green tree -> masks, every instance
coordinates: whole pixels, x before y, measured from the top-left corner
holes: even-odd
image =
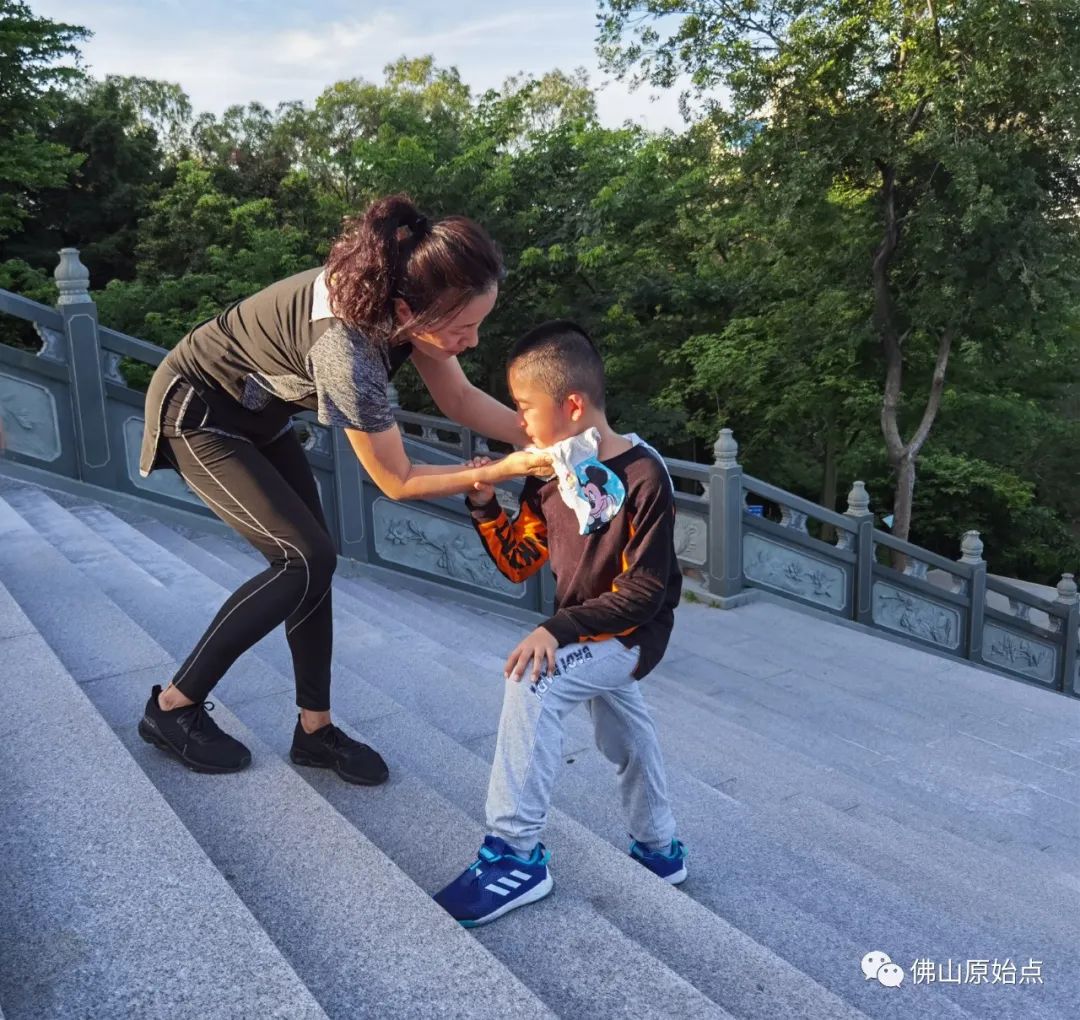
[[[1080,190],[1080,138],[1075,83],[1080,62],[1080,12],[1076,3],[882,0],[854,5],[846,0],[646,0],[602,0],[602,45],[611,67],[668,85],[684,72],[730,145],[739,149],[749,198],[763,211],[765,228],[787,228],[807,242],[801,256],[812,264],[820,253],[848,253],[838,278],[845,318],[860,317],[872,327],[872,346],[861,345],[857,358],[878,381],[881,431],[895,486],[895,532],[909,536],[917,462],[939,414],[950,368],[958,354],[969,365],[1045,361],[1050,350],[1075,344],[1077,288],[1075,209]],[[731,97],[727,113],[706,95],[719,86]],[[807,308],[819,282],[810,273],[804,297]],[[781,219],[774,215],[777,194],[788,211]],[[820,213],[831,202],[837,214],[822,222]]]
[[[101,82],[88,80],[65,94],[57,103],[56,112],[42,132],[44,138],[80,156],[82,161],[61,186],[39,190],[33,210],[22,231],[4,246],[6,254],[52,271],[58,249],[67,246],[78,247],[94,281],[135,276],[135,249],[139,219],[146,213],[162,182],[164,155],[155,129],[137,105],[138,99],[128,79],[111,77]],[[136,81],[137,86],[153,84]]]
[[[75,42],[89,35],[83,28],[35,17],[28,6],[18,0],[0,0],[0,238],[14,231],[31,212],[34,193],[41,188],[60,185],[81,160],[63,146],[39,137],[38,130],[54,110],[61,88],[77,81],[81,73],[76,67],[59,64],[61,60],[78,57]]]

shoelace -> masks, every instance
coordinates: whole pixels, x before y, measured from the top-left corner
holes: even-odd
[[[214,710],[216,704],[211,701],[204,701],[190,706],[188,710],[192,712],[192,721],[187,730],[185,743],[182,753],[186,753],[192,734],[204,731],[206,722],[211,722],[208,713]]]
[[[192,706],[195,710],[192,723],[189,731],[202,728],[205,722],[209,721],[208,713],[214,710],[216,704],[211,701],[205,701]]]

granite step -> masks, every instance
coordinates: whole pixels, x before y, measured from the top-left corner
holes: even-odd
[[[0,900],[0,995],[9,1019],[87,1016],[175,1017],[179,1002],[193,1015],[224,1020],[240,1016],[325,1019],[326,1014],[262,927],[133,760],[6,589],[0,585],[0,657],[19,668],[0,671],[0,686],[7,712],[0,747],[0,856],[4,861],[4,895]],[[0,545],[20,544],[22,537],[5,527],[0,533]],[[183,947],[182,964],[169,954],[169,947]]]
[[[389,712],[366,718],[363,723],[364,734],[369,739],[389,726],[396,726],[394,739],[375,743],[387,757],[396,774],[403,771],[414,774],[418,768],[427,768],[430,763],[430,750],[436,740],[446,750],[435,759],[446,766],[446,756],[461,757],[461,749],[439,732],[429,728],[418,734],[418,721],[410,714]],[[272,695],[265,698],[241,702],[233,707],[257,730],[281,734],[282,728],[277,721],[288,711],[285,695]],[[335,668],[338,679],[335,688],[335,710],[341,717],[351,719],[353,710],[352,703],[355,699],[361,712],[368,711],[370,699],[363,685],[344,675],[342,670]],[[693,970],[685,960],[685,948],[680,954],[677,941],[672,941],[669,931],[661,941],[664,951],[686,968],[688,980],[696,981],[695,973],[715,970],[716,964],[712,949],[704,966]],[[482,818],[482,798],[486,783],[486,769],[482,762],[465,756],[470,761],[475,779],[472,795],[475,799],[473,817]],[[403,674],[396,674],[384,669],[374,669],[371,673],[382,681],[380,688],[385,696],[399,696],[403,688]],[[220,558],[213,568],[218,576],[231,583],[250,575],[252,569],[257,568],[257,562],[252,557],[250,562],[238,562],[231,574],[223,574],[223,568],[229,569]],[[811,985],[817,993],[827,996],[819,1014],[796,1014],[826,1016],[841,1015],[843,1007],[817,988]],[[620,851],[614,857],[622,868],[630,867],[629,878],[634,879],[649,878]],[[732,934],[721,920],[702,911],[699,917],[706,926],[720,923],[725,941],[730,941]],[[763,954],[769,962],[767,970],[782,966],[787,971],[787,965],[760,947],[754,946],[754,954]],[[591,853],[597,853],[596,839],[582,830],[577,833],[577,842],[583,841]],[[466,838],[462,845],[472,851],[482,832],[482,823],[475,823],[476,827],[471,839]],[[621,928],[630,923],[625,906],[620,906],[617,918],[610,918],[614,924]],[[184,536],[162,536],[174,550],[183,549]],[[761,989],[741,988],[738,993],[743,996],[750,994],[751,1003],[761,996]],[[483,938],[500,939],[500,925],[484,930]],[[267,713],[267,722],[260,725],[250,713],[260,711]],[[723,1002],[724,1006],[737,1014],[740,1001],[737,997],[733,1003]],[[567,881],[555,872],[561,893],[565,894]],[[456,872],[462,865],[462,860],[455,860],[449,868]],[[685,921],[679,918],[678,928],[689,934]],[[415,667],[408,671],[414,683],[419,672]],[[441,875],[433,889],[453,875]],[[141,527],[145,532],[161,534],[156,528]],[[801,1000],[813,1002],[814,996],[804,994]],[[602,870],[607,872],[614,864],[610,859]],[[401,755],[406,753],[416,756],[404,761]],[[740,933],[733,933],[739,942],[746,938]],[[734,994],[733,990],[724,988],[724,993],[730,997]],[[483,726],[482,731],[493,732],[493,726]],[[749,1012],[742,1015],[758,1015],[752,1011],[757,1008],[754,1004]],[[649,936],[655,939],[658,934],[649,928]],[[416,706],[423,708],[425,703],[421,697]],[[523,912],[526,921],[516,921],[515,924],[526,923],[528,912]],[[445,712],[435,711],[435,715],[445,718]],[[797,981],[808,982],[804,976],[799,975]],[[714,995],[705,987],[704,992],[714,999]],[[653,950],[651,943],[645,943],[645,949]],[[414,643],[413,651],[424,651]],[[452,726],[460,737],[463,731]],[[439,790],[447,799],[448,790]],[[647,886],[656,886],[656,882],[648,881]],[[636,917],[638,913],[636,909],[629,912]],[[381,647],[376,650],[379,655],[383,651]],[[431,776],[424,776],[429,784]],[[770,994],[776,994],[776,990],[770,989]],[[459,699],[457,705],[459,712],[461,703]],[[338,626],[338,634],[344,628]],[[744,948],[740,950],[744,954],[748,951]],[[792,969],[793,976],[799,974]],[[780,1011],[775,1015],[786,1015]],[[605,853],[611,854],[610,847]]]
[[[1037,956],[1045,948],[1060,957],[1067,933],[1067,922],[1061,908],[1063,901],[1080,905],[1072,888],[1046,880],[1045,867],[1029,860],[1022,869],[1013,861],[1008,871],[1002,868],[1002,859],[929,824],[924,835],[910,833],[900,824],[882,818],[868,808],[865,817],[854,817],[849,809],[856,807],[854,782],[802,761],[797,767],[810,777],[801,794],[803,801],[826,780],[834,784],[842,804],[813,809],[814,818],[806,823],[818,827],[814,838],[802,852],[812,854],[827,846],[850,860],[844,871],[856,868],[870,886],[888,880],[893,856],[899,856],[900,871],[911,874],[911,890],[891,881],[884,882],[897,906],[889,907],[890,897],[874,892],[886,920],[902,908],[916,919],[909,929],[925,941],[927,934],[940,930],[934,915],[947,903],[960,913],[957,925],[970,943],[979,930],[993,937],[982,941],[1001,941],[1006,932],[1013,932],[1009,945]],[[786,786],[764,787],[753,799],[754,806],[775,805],[770,831],[779,842],[786,840],[792,813],[782,806],[795,792]],[[706,724],[682,741],[675,722],[671,739],[663,741],[666,747],[706,748],[717,742],[714,724]],[[761,763],[777,756],[777,746],[763,743],[753,759],[742,763],[751,781],[762,771]],[[713,765],[726,772],[724,790],[731,790],[731,756],[726,750]],[[987,924],[986,889],[995,889],[996,920]],[[416,606],[412,620],[427,620],[427,599],[415,596]],[[597,804],[578,812],[568,809],[587,823],[597,816]],[[708,717],[700,697],[689,709],[700,719]],[[494,740],[482,737],[471,746],[486,746],[489,757]],[[1033,1015],[1036,1004],[1017,1004],[1023,1016]],[[1059,989],[1075,988],[1071,978],[1064,974]],[[1046,932],[1057,932],[1057,942],[1045,943]],[[965,987],[958,1001],[969,1001],[973,997]],[[651,677],[647,694],[661,690]],[[864,867],[868,859],[880,864],[875,870]],[[678,698],[663,696],[659,701],[677,704]],[[785,775],[788,769],[782,761],[775,770]],[[1049,1016],[1061,1015],[1051,1001]],[[829,901],[834,917],[844,915]],[[800,806],[800,820],[809,808]],[[1053,987],[1045,998],[1054,1000]],[[873,915],[872,907],[859,913]],[[1012,922],[1022,918],[1019,928]]]
[[[975,803],[983,808],[981,816],[972,806],[970,798],[949,812],[947,806],[935,812],[927,797],[925,769],[921,769],[919,731],[914,727],[910,747],[903,747],[903,765],[915,778],[907,784],[893,783],[888,772],[882,770],[881,756],[864,743],[865,732],[860,728],[858,741],[841,732],[829,739],[822,736],[822,727],[830,722],[826,712],[820,724],[796,731],[782,744],[773,731],[769,745],[756,748],[753,754],[758,761],[781,755],[776,772],[800,778],[799,791],[848,812],[885,812],[895,821],[927,833],[948,830],[956,840],[965,840],[964,853],[975,855],[989,867],[1023,873],[1033,866],[1052,873],[1069,891],[1080,889],[1075,875],[1069,872],[1068,849],[1076,837],[1064,840],[1065,869],[1043,853],[1035,854],[1030,846],[1001,844],[1008,834],[1001,831],[1000,808],[996,802],[987,810],[987,787],[997,781],[1007,791],[1015,789],[1017,784],[984,769],[980,774],[988,777]],[[752,725],[785,709],[784,698],[797,704],[788,714],[789,721],[800,727],[808,721],[797,714],[801,695],[822,697],[811,685],[797,685],[791,673],[782,673],[773,678],[756,678],[715,667],[698,657],[701,668],[708,671],[707,686],[714,693],[726,686],[724,697],[706,697],[692,689],[692,671],[680,669],[678,656],[686,654],[677,648],[648,680],[647,695],[665,693],[659,705],[668,712],[676,728],[682,705],[694,722],[703,714],[716,717],[727,735],[736,734],[753,741]],[[1034,829],[1028,816],[1014,813],[1014,827],[1030,842]],[[412,613],[419,627],[426,616],[424,605],[434,600],[425,597]],[[509,625],[497,640],[506,645],[522,632]],[[850,772],[839,772],[834,759],[838,753],[848,760]],[[825,762],[805,757],[815,748],[824,748]],[[964,698],[953,694],[953,712],[963,712]],[[771,692],[770,683],[776,687],[769,704],[760,704],[762,694]],[[1080,705],[1076,705],[1074,731],[1080,733]],[[874,784],[863,782],[868,768],[874,770]],[[784,611],[775,628],[797,613]],[[711,618],[739,615],[708,610]],[[967,830],[956,816],[974,818]],[[467,635],[461,639],[466,644],[477,642],[477,636]],[[945,766],[937,764],[932,755],[925,755],[937,771]],[[1066,836],[1075,829],[1066,815]],[[748,692],[753,701],[736,708]],[[940,738],[940,731],[932,731],[925,740]],[[493,622],[485,616],[482,627],[493,628]],[[979,843],[970,841],[979,835],[980,826],[983,831]],[[833,714],[841,715],[846,709],[841,705]],[[987,678],[985,671],[973,671]]]
[[[386,627],[397,629],[397,620],[406,619],[416,628],[423,621],[425,631],[437,631],[435,637],[450,633],[450,625],[456,624],[452,632],[462,634],[462,640],[458,643],[466,660],[473,646],[479,647],[480,642],[468,634],[469,626],[463,623],[465,615],[460,608],[442,600],[421,598],[413,592],[399,590],[392,598],[379,586],[363,579],[364,568],[360,567],[360,580],[347,577],[344,580],[358,600],[364,603],[362,620],[369,626],[372,619],[378,619]],[[232,561],[237,569],[233,578],[247,577],[256,569],[262,569],[259,561],[238,544],[217,542],[205,542],[205,547],[214,547],[216,553],[224,553],[217,562]],[[498,623],[505,640],[514,635],[515,642],[526,629],[521,623],[503,620]],[[477,677],[490,667],[491,655],[484,652],[482,664],[478,663],[469,675]],[[966,1001],[963,995],[955,995],[956,1003],[945,1002],[946,1008],[959,1009]],[[468,742],[478,748],[491,739],[490,734],[473,738]],[[469,620],[478,615],[484,615],[484,633],[492,629],[487,614],[478,614],[473,610],[468,613]],[[869,870],[863,880],[872,883],[879,878]],[[350,604],[348,600],[339,598],[335,592],[337,605]],[[440,602],[439,606],[432,612],[431,602]],[[341,570],[339,572],[338,587],[342,586]],[[387,608],[394,609],[388,614],[392,623],[387,621]],[[1059,1016],[1054,1012],[1047,1012],[1046,1016]],[[973,990],[965,988],[959,991],[966,993]],[[935,1007],[929,1006],[930,1012],[926,1015],[931,1015]],[[814,917],[817,924],[824,923]],[[875,1005],[872,998],[868,1005]],[[1038,1008],[1040,1003],[1031,1003]],[[1029,1013],[1032,1017],[1040,1013]],[[928,930],[934,931],[932,924]],[[921,1000],[929,1003],[931,999]]]
[[[892,847],[871,847],[882,867],[866,868],[867,840],[875,836],[871,827],[855,824],[842,812],[822,806],[816,813],[829,827],[794,851],[785,849],[792,815],[781,806],[775,816],[762,819],[757,800],[753,809],[682,773],[673,759],[669,763],[670,785],[675,792],[681,826],[697,820],[684,834],[708,852],[733,843],[737,853],[731,858],[711,859],[704,878],[695,864],[695,881],[688,884],[688,893],[739,921],[739,925],[827,986],[831,977],[842,985],[845,978],[844,961],[863,954],[849,943],[843,953],[831,953],[825,933],[846,927],[865,932],[890,931],[895,953],[933,951],[943,959],[960,948],[1002,938],[998,928],[985,925],[981,906],[971,919],[960,918],[941,923],[935,878],[947,887],[955,882],[952,874],[930,875],[922,895],[889,881],[888,856]],[[556,795],[556,804],[618,846],[624,838],[608,763],[590,748],[576,750]],[[853,852],[857,864],[831,853],[836,829],[855,830],[861,838]],[[953,996],[952,1010],[980,999],[980,992],[965,988]],[[488,736],[469,743],[491,759],[495,740]],[[1023,1018],[1040,1015],[1042,1003],[1016,1003]],[[946,1015],[944,1007],[929,996],[924,1002],[927,1016]],[[1029,933],[1023,944],[1038,955],[1039,943]],[[708,746],[708,733],[696,733],[694,745]],[[427,619],[424,605],[418,604],[412,619]],[[739,818],[742,831],[738,840],[730,829]],[[855,1001],[864,1011],[876,1003],[872,997],[869,1002]],[[771,804],[780,801],[775,795],[763,798]],[[1044,1016],[1061,1016],[1055,1008]],[[680,743],[672,738],[664,746]]]
[[[557,911],[542,920],[548,940],[541,947],[523,942],[517,931],[520,921],[499,925],[481,941],[543,997],[558,991],[559,1010],[575,1015],[592,1005],[603,1015],[620,1016],[634,1004],[653,1002],[659,1010],[665,1002],[682,1016],[723,1017],[728,1015],[600,916],[582,897],[570,909]],[[437,795],[419,784],[391,759],[394,778],[388,786],[361,796],[335,779],[328,785],[336,797],[334,803],[377,844],[400,847],[415,818],[442,819],[443,842],[450,841],[458,851],[450,862],[458,871],[473,857],[479,840],[472,824],[457,816],[449,805],[439,808]],[[123,568],[123,556],[114,548],[114,562],[94,578],[135,618],[154,631],[165,647],[179,657],[201,633],[205,623],[205,610],[192,611],[189,606],[205,604],[213,584],[185,574],[181,563],[166,564],[176,589],[172,596],[139,585]],[[270,756],[287,755],[294,712],[291,690],[232,703],[239,718],[224,725],[234,734]],[[427,891],[434,892],[451,877],[435,870],[447,861],[440,844],[424,843],[413,848],[412,877],[424,877]],[[92,544],[87,534],[76,542],[66,533],[77,529],[74,520],[56,522],[58,507],[51,514],[40,499],[33,499],[35,519],[45,521],[50,540],[74,551]],[[564,959],[565,947],[584,940],[608,946],[611,966],[604,974],[602,992],[595,978],[594,960],[576,953]],[[138,717],[139,691],[115,692],[112,696],[119,707],[100,705],[118,728]],[[366,685],[357,680],[347,683],[366,713],[400,712],[399,706],[387,707],[387,699],[372,698]],[[264,654],[260,663],[245,667],[245,656],[230,670],[231,679],[249,669],[259,678],[243,685],[248,691],[275,669],[272,657]],[[216,842],[221,834],[213,830],[204,832],[196,803],[184,806],[194,816],[189,823],[208,842]],[[301,776],[316,785],[328,777],[301,769],[289,792],[294,797]],[[164,761],[152,775],[166,784],[173,763]],[[144,548],[144,561],[166,559],[163,549],[156,555]],[[372,817],[372,802],[385,805],[382,815]],[[175,596],[182,592],[195,598],[187,606]],[[115,520],[109,531],[114,537],[125,528]],[[109,557],[101,548],[94,559],[98,565]],[[235,872],[244,869],[230,860],[222,864]],[[220,814],[227,821],[234,809],[226,805]],[[428,860],[425,871],[416,870],[425,855]],[[130,550],[137,540],[128,534],[126,544]],[[254,731],[274,743],[271,750]],[[545,902],[530,913],[549,909]],[[341,718],[355,718],[339,708]],[[274,838],[261,831],[256,839]],[[253,731],[246,731],[245,722],[253,723]]]
[[[217,709],[224,726],[251,746],[257,765],[235,776],[209,777],[188,773],[138,739],[134,729],[151,682],[176,668],[172,657],[162,662],[160,652],[152,669],[115,671],[85,684],[83,688],[129,747],[133,756],[247,904],[330,1016],[384,1015],[387,1009],[455,1017],[468,1007],[472,1016],[502,1016],[508,1011],[533,1016],[548,1015],[541,1003],[322,798],[313,797],[303,779],[222,708]],[[0,520],[8,521],[12,502],[34,518],[36,529],[11,527],[26,560],[16,575],[25,585],[19,598],[31,619],[50,594],[27,590],[27,576],[48,561],[50,581],[84,602],[91,623],[106,589],[132,611],[137,603],[145,624],[156,618],[162,635],[182,634],[185,602],[165,588],[145,583],[116,550],[40,491],[8,492],[0,505]],[[102,639],[119,644],[115,635],[146,632],[130,617],[125,627]],[[55,543],[79,564],[78,570],[48,543]],[[252,663],[245,670],[262,678],[266,670]],[[215,783],[214,798],[206,799],[207,778]],[[288,887],[299,891],[294,898],[279,894]]]

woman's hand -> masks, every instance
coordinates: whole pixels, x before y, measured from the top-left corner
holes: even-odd
[[[495,480],[500,480],[523,476],[531,476],[541,478],[549,478],[555,473],[551,454],[540,454],[527,451],[515,451],[491,466],[498,472],[498,476]]]
[[[495,498],[495,487],[491,484],[478,481],[473,484],[473,490],[468,496],[469,502],[478,507],[483,506]],[[477,456],[466,462],[470,467],[477,468],[484,467],[492,463],[492,458],[484,456]]]

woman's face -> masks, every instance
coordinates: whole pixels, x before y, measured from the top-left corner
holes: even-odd
[[[453,315],[426,331],[414,333],[408,329],[412,314],[406,302],[400,298],[395,300],[395,313],[399,324],[413,342],[422,352],[443,360],[455,357],[477,346],[480,325],[492,310],[497,300],[498,288],[496,284],[485,292],[473,298]]]

